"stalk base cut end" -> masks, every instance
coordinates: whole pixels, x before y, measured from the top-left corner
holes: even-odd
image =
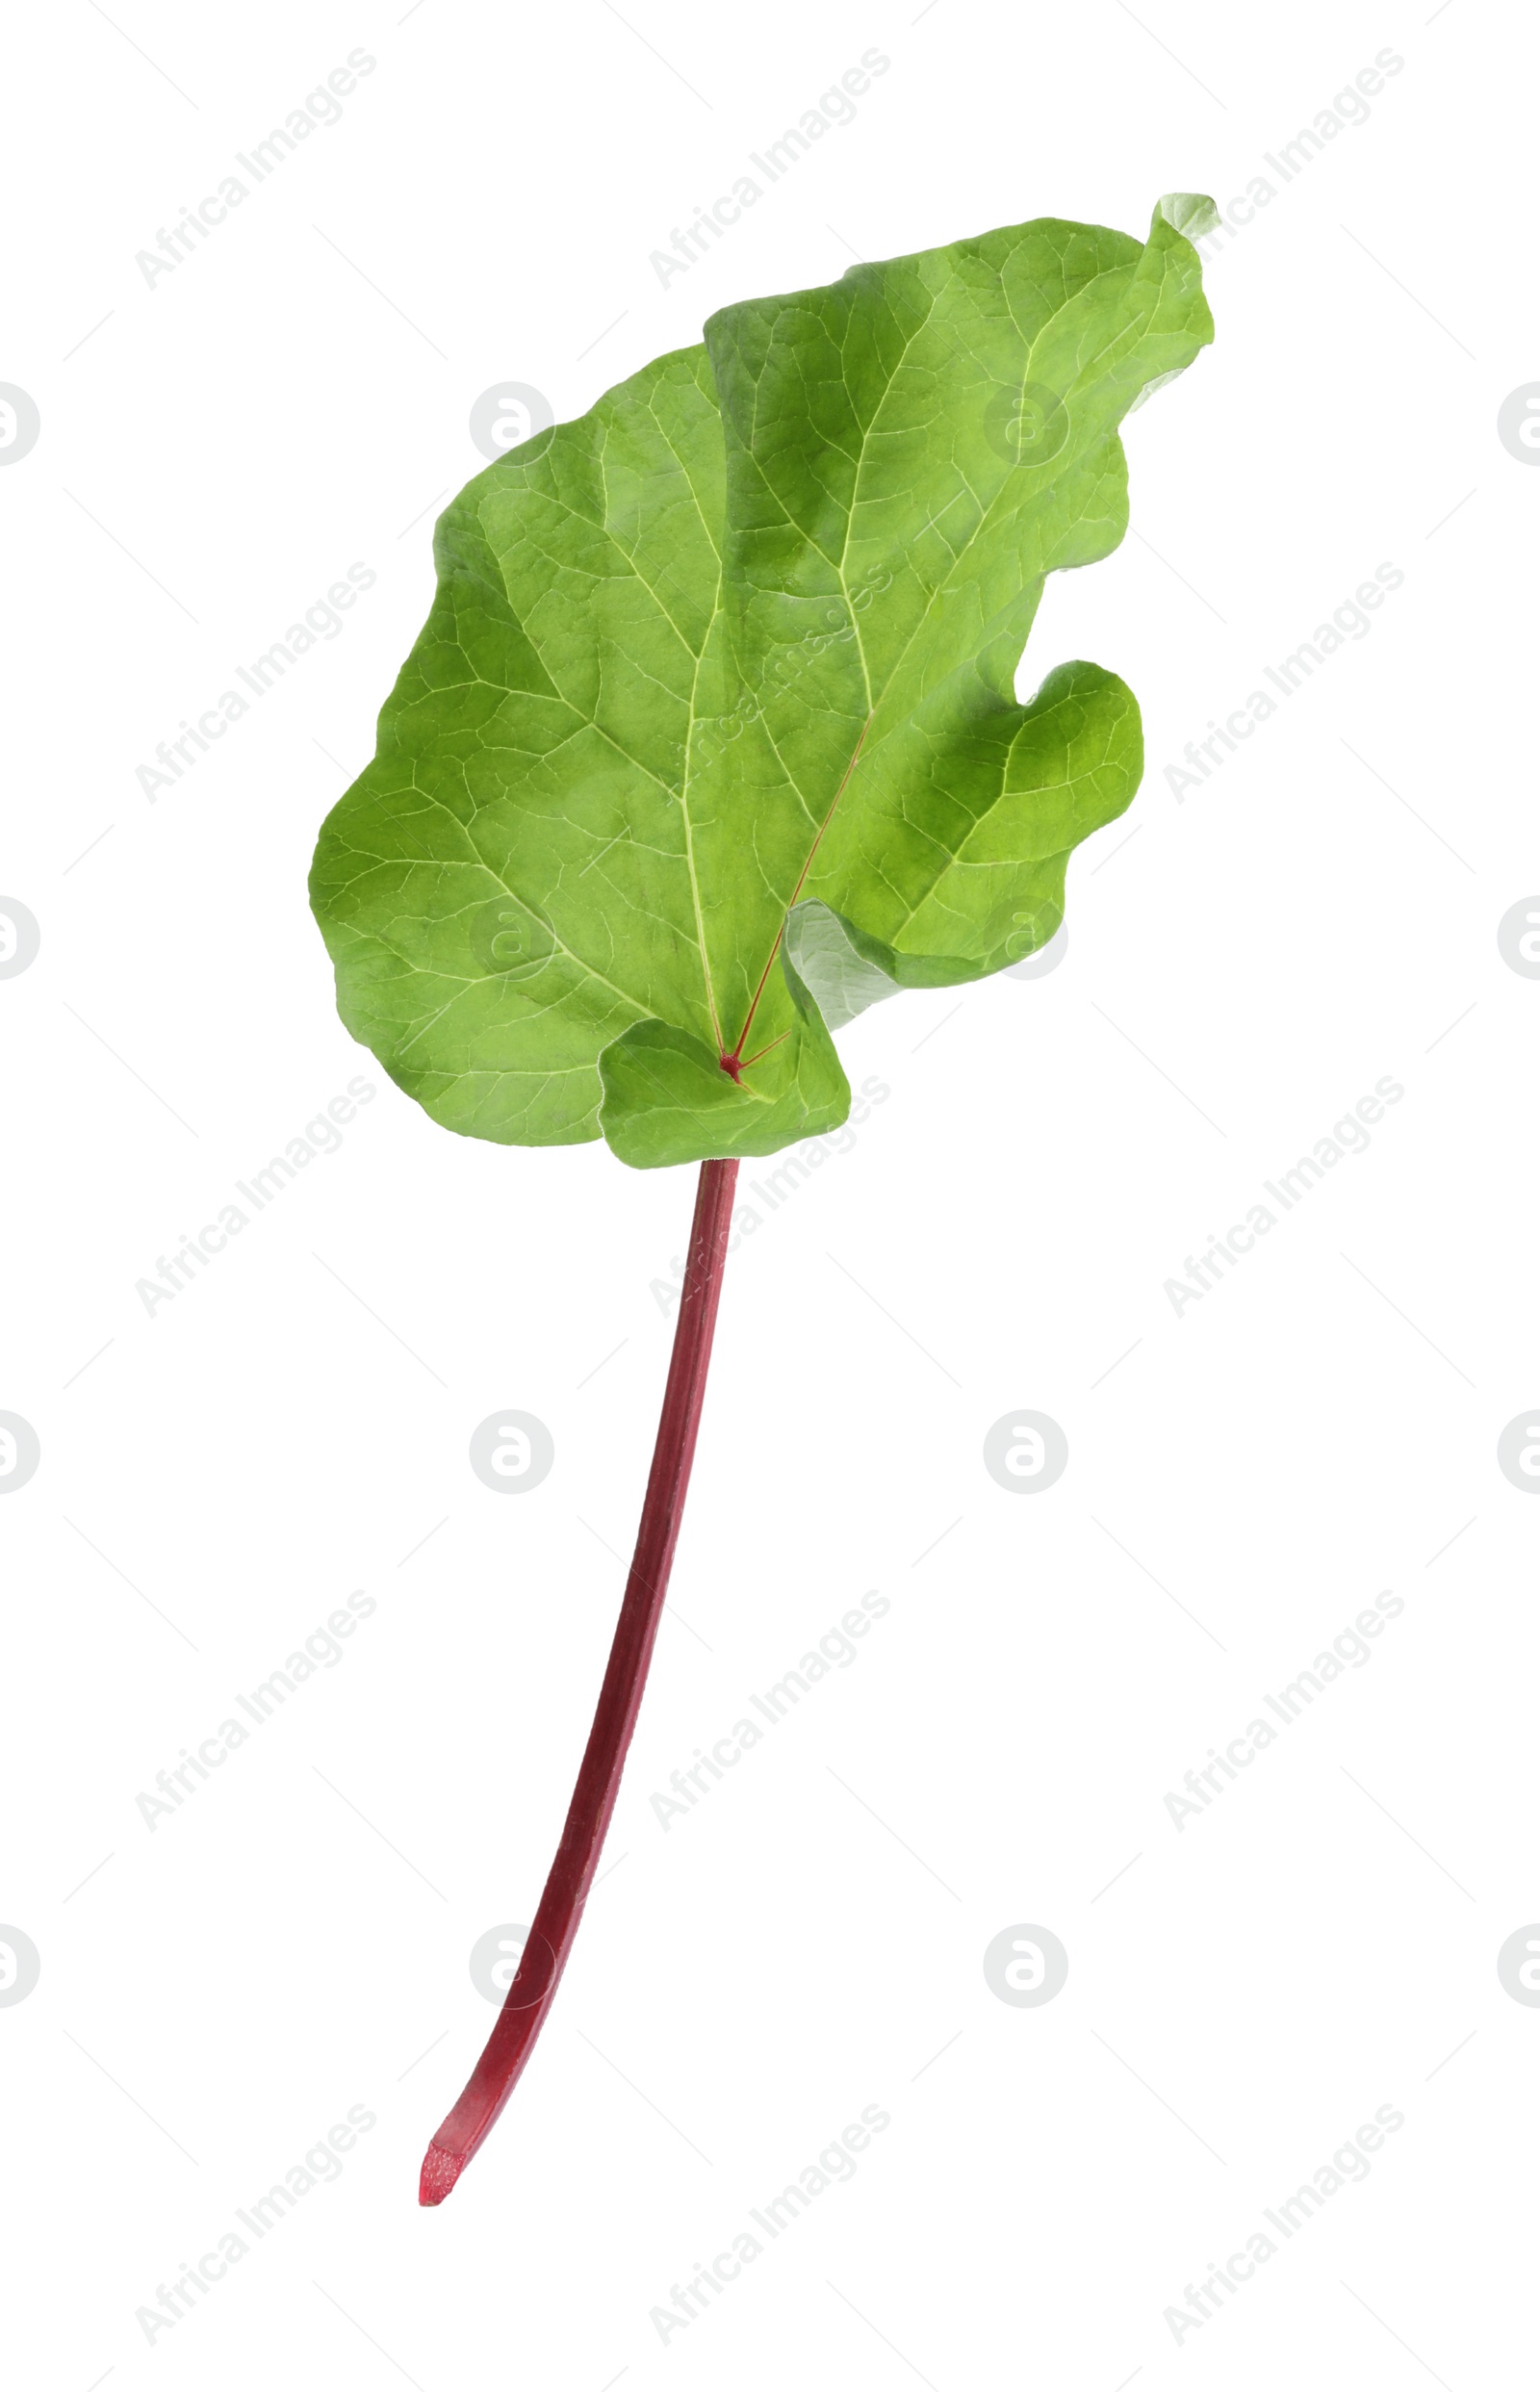
[[[429,2146],[422,2167],[419,2197],[420,2206],[428,2207],[440,2205],[451,2191],[466,2164],[466,2155],[449,2152],[435,2142]]]

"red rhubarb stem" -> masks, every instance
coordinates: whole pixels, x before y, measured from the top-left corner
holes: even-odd
[[[732,1159],[702,1163],[687,1264],[659,1425],[635,1550],[600,1697],[561,1838],[520,1963],[482,2055],[457,2103],[432,2139],[421,2170],[420,2201],[424,2207],[441,2204],[497,2121],[531,2055],[574,1943],[609,1826],[663,1608],[695,1450],[716,1318],[738,1164]]]

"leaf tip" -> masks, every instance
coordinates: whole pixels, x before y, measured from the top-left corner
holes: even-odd
[[[1206,194],[1187,193],[1171,193],[1163,195],[1156,203],[1152,222],[1165,221],[1185,238],[1193,242],[1220,230],[1220,220],[1215,201]]]

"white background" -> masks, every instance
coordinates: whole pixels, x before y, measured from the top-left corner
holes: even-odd
[[[1471,3],[1275,11],[830,4],[756,14],[653,0],[512,12],[466,0],[232,11],[68,0],[12,28],[6,379],[36,399],[41,437],[0,475],[12,689],[2,887],[41,923],[38,960],[1,987],[11,1205],[1,1403],[37,1427],[42,1465],[6,1503],[3,1918],[41,1952],[37,1991],[2,2010],[11,2376],[41,2392],[133,2386],[894,2385],[1487,2386],[1516,2381],[1532,2335],[1536,2013],[1502,1989],[1497,1949],[1540,1912],[1534,1832],[1535,1504],[1499,1473],[1498,1434],[1536,1395],[1534,982],[1502,963],[1497,922],[1540,884],[1527,699],[1537,475],[1499,444],[1499,404],[1540,371],[1530,295],[1533,55]],[[1133,811],[1076,857],[1060,968],[877,1009],[841,1039],[851,1070],[891,1091],[858,1135],[733,1254],[676,1583],[599,1890],[535,2063],[448,2206],[416,2208],[418,2160],[492,2024],[468,1952],[536,1904],[597,1689],[646,1473],[671,1328],[652,1287],[684,1245],[693,1175],[629,1172],[603,1148],[503,1150],[437,1130],[341,1030],[303,881],[320,819],[371,752],[373,716],[429,605],[432,516],[475,470],[470,406],[501,374],[572,415],[727,302],[1045,212],[1143,231],[1163,191],[1240,194],[1260,174],[1277,193],[1207,266],[1218,344],[1128,426],[1134,528],[1115,558],[1049,588],[1020,682],[1081,655],[1124,674],[1142,701],[1150,765]],[[892,1605],[860,1652],[667,1834],[649,1800],[872,1586]],[[1387,1586],[1405,1604],[1373,1652],[1181,1833],[1164,1800]],[[871,47],[890,69],[706,259],[662,289],[649,257]],[[135,1801],[360,1585],[378,1608],[326,1668],[152,1833]],[[378,577],[345,623],[152,805],[136,773],[357,559]],[[666,2345],[649,2314],[870,2103],[892,2122],[841,2182]],[[135,1287],[360,1072],[378,1090],[343,1139],[153,1318]],[[1404,585],[1245,746],[1178,804],[1165,772],[1384,561]],[[1177,1315],[1164,1286],[1386,1074],[1404,1099],[1218,1287]],[[376,62],[343,110],[153,288],[134,260],[357,47]],[[356,2104],[378,2122],[326,2182],[152,2343],[135,2315]],[[1385,2103],[1404,2126],[1211,2321],[1176,2339],[1164,2314]],[[470,1430],[509,1404],[551,1424],[555,1469],[516,1502],[472,1477]],[[986,1476],[984,1432],[1021,1405],[1064,1424],[1069,1469],[1026,1501]],[[984,1948],[1014,1922],[1051,1927],[1071,1964],[1050,2006],[1008,2007],[985,1982]],[[1265,164],[1386,48],[1403,63],[1370,107],[1288,183]]]

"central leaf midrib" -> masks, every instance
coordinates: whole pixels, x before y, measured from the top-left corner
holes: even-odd
[[[845,535],[838,560],[827,559],[838,575],[848,618],[851,623],[868,702],[868,710],[824,817],[817,823],[789,897],[780,907],[781,916],[755,987],[743,1027],[731,1053],[733,1060],[741,1058],[761,997],[784,935],[786,912],[795,904],[841,799],[852,781],[871,726],[892,691],[901,669],[937,601],[952,584],[962,566],[986,532],[1014,477],[1009,470],[991,500],[982,508],[975,526],[918,613],[909,634],[886,674],[880,690],[873,693],[870,663],[861,635],[859,616],[851,604],[844,571],[854,519],[860,501],[860,479],[869,440],[882,415],[912,345],[933,319],[936,295],[931,293],[925,315],[905,342],[904,348],[889,373],[880,400],[863,426],[857,457],[850,503],[846,515]],[[1033,358],[1039,344],[1070,301],[1062,298],[1028,343],[1021,366],[1022,380],[1029,379]],[[1111,275],[1129,273],[1128,264],[1103,270],[1077,289],[1073,296],[1076,301]],[[805,532],[787,507],[778,500],[784,524],[822,554],[826,553]],[[710,993],[709,958],[703,926],[701,952],[712,1020],[716,1027],[716,1009]],[[1051,498],[1060,484],[1058,476],[1034,502],[1035,506]],[[687,826],[689,822],[689,781],[687,764],[685,789],[681,800]],[[872,742],[868,754],[873,754],[889,732],[886,726]],[[767,722],[764,733],[780,761],[779,750]],[[726,1063],[729,1051],[721,1045],[721,1033],[718,1027],[719,1054]],[[787,769],[787,782],[801,798],[802,792]],[[726,576],[725,561],[719,584],[719,613],[721,590]],[[760,483],[769,488],[760,470]],[[1037,579],[1045,579],[1047,567]],[[1072,461],[1084,462],[1082,455]],[[1003,607],[993,620],[1006,611]]]

